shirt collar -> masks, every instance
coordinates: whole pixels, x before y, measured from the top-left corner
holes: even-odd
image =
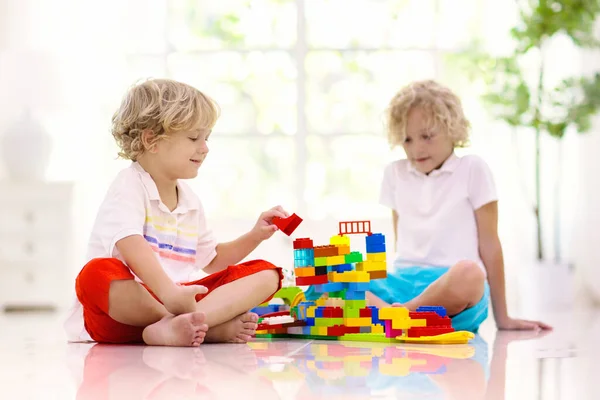
[[[177,181],[178,195],[178,204],[176,208],[173,212],[176,213],[184,213],[190,210],[195,210],[199,209],[198,202],[194,201],[195,195],[189,187],[179,180]],[[137,162],[133,162],[131,167],[139,173],[143,184],[148,194],[150,200],[158,201],[161,207],[163,207],[168,211],[162,202],[156,184],[149,173],[145,171],[143,167]]]
[[[428,176],[435,176],[444,173],[451,173],[455,171],[460,161],[459,156],[458,158],[454,152],[449,156],[439,169],[433,170]],[[422,176],[427,176],[420,172],[413,166],[411,162],[407,162],[407,167],[408,171],[417,175]]]

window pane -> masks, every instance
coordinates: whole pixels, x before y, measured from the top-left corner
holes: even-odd
[[[291,0],[218,0],[171,0],[169,38],[176,50],[211,50],[231,48],[290,48],[296,40],[296,9],[295,2]]]
[[[210,154],[201,168],[198,178],[189,182],[199,195],[210,218],[258,218],[259,213],[279,204],[291,210],[297,209],[294,174],[295,162],[294,138],[252,138],[249,134],[247,139],[225,137],[215,134],[209,139]]]
[[[433,43],[435,8],[434,0],[389,0],[385,1],[361,0],[308,0],[306,4],[307,26],[309,46],[315,48],[321,47],[330,48],[385,47],[401,48],[414,47],[430,47]]]
[[[164,53],[166,46],[166,30],[167,0],[130,0],[125,3],[128,11],[128,20],[123,19],[122,23],[130,25],[125,36],[125,44],[129,53],[146,53],[159,54]],[[132,24],[131,21],[138,21]]]
[[[450,1],[440,1],[440,9],[438,14],[437,27],[438,28],[437,41],[438,47],[445,49],[455,49],[463,47],[472,42],[478,31],[478,26],[480,23],[480,18],[482,5],[480,0],[454,0]]]
[[[404,85],[413,80],[435,77],[434,55],[427,52],[358,52],[312,52],[308,55],[306,64],[307,72],[307,114],[310,127],[315,131],[321,133],[339,132],[362,133],[383,131],[384,110],[394,94]]]
[[[193,56],[181,54],[175,54],[169,57],[169,70],[174,78],[193,85],[215,99],[222,109],[221,117],[214,131],[225,133],[256,132],[266,134],[274,132],[293,134],[296,130],[296,88],[295,84],[296,70],[292,57],[288,52],[253,52],[247,53],[222,52],[218,53]]]
[[[355,135],[349,136],[327,137],[311,135],[307,139],[308,153],[307,170],[307,183],[305,196],[308,212],[310,218],[319,219],[330,217],[340,220],[353,220],[366,219],[389,215],[378,204],[379,192],[384,168],[389,152],[384,136]]]

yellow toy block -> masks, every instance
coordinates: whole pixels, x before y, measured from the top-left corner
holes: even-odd
[[[344,318],[344,324],[349,327],[354,327],[371,326],[372,322],[371,318],[366,317],[364,318]]]
[[[400,319],[409,317],[409,310],[404,307],[384,307],[379,310],[379,320],[389,320]]]
[[[347,272],[339,273],[333,272],[328,274],[330,282],[342,282],[346,283],[355,282],[370,282],[370,276],[368,272],[358,271],[345,271]]]
[[[361,264],[360,269],[362,271],[370,272],[379,271],[386,271],[387,269],[387,264],[386,262],[378,261],[365,261],[361,263],[356,264]],[[357,266],[357,270],[360,270],[359,269],[358,265]]]
[[[345,255],[350,253],[350,246],[346,245],[337,245],[339,253],[340,256]]]
[[[392,319],[392,328],[395,329],[409,329],[413,327],[426,327],[426,321],[427,320],[423,319],[400,318],[396,319]]]
[[[372,325],[371,328],[371,333],[374,334],[383,334],[384,332],[384,327],[381,325]]]
[[[315,318],[315,314],[316,308],[315,306],[310,306],[306,311],[306,316],[309,318]]]
[[[395,338],[404,343],[412,343],[435,344],[467,344],[469,340],[473,339],[475,336],[472,332],[464,331],[457,331],[434,336],[409,337],[403,336],[399,336]]]
[[[335,246],[341,245],[350,246],[350,239],[348,236],[344,235],[335,235],[330,238],[330,244],[333,245],[337,245]]]
[[[328,266],[339,265],[344,264],[345,262],[345,256],[343,255],[339,255],[337,256],[333,256],[327,257],[327,261],[326,262]]]
[[[367,253],[367,259],[368,261],[381,262],[385,262],[386,260],[386,253],[384,252],[380,253]]]
[[[300,268],[295,268],[294,272],[297,277],[311,277],[315,276],[315,268],[313,267],[304,267]]]
[[[326,305],[326,302],[328,300],[322,297],[318,299],[317,299],[315,303],[316,303],[317,306],[321,307]]]

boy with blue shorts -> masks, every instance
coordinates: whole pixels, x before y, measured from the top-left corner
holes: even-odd
[[[503,256],[497,229],[498,211],[496,189],[490,169],[483,159],[473,155],[458,157],[453,149],[467,146],[470,125],[464,114],[460,99],[447,88],[434,81],[413,82],[398,92],[393,98],[387,111],[388,129],[388,140],[392,148],[401,144],[408,158],[395,161],[385,168],[379,203],[392,209],[392,213],[397,257],[386,278],[372,281],[367,298],[372,306],[404,306],[411,310],[424,305],[441,305],[447,309],[456,330],[476,331],[488,315],[488,307],[491,298],[496,324],[499,329],[551,329],[542,322],[513,319],[507,313]]]

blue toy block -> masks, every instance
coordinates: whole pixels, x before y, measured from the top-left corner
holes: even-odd
[[[371,309],[372,315],[371,317],[372,319],[373,324],[376,324],[383,325],[383,323],[379,318],[379,308],[375,306],[370,306],[367,308]]]
[[[315,318],[323,318],[324,307],[317,307],[315,311]]]
[[[366,248],[367,253],[384,253],[386,252],[386,248],[385,244],[371,244],[367,243]]]
[[[327,293],[340,291],[344,288],[344,284],[341,282],[332,282],[330,283],[317,285],[313,285],[315,293]]]
[[[302,327],[303,336],[304,335],[310,335],[311,333],[311,327],[309,326],[306,326]]]
[[[314,250],[312,249],[298,249],[294,250],[294,259],[314,259]]]
[[[308,259],[295,259],[294,262],[294,267],[309,267],[315,265],[313,264],[315,263]]]
[[[349,283],[346,283],[348,291],[368,291],[370,286],[370,282],[353,282]]]
[[[282,309],[286,306],[282,305],[266,305],[268,306],[256,307],[250,310],[250,312],[256,313],[259,317],[266,314],[282,311]]]
[[[366,243],[367,245],[372,244],[385,244],[385,237],[383,234],[379,233],[375,233],[369,236],[366,236]]]
[[[335,270],[335,272],[341,273],[354,270],[352,264],[342,264],[334,266]]]
[[[440,317],[444,317],[448,315],[445,308],[441,306],[421,306],[416,309],[417,312],[423,312],[432,311],[437,313]]]
[[[366,293],[363,291],[352,291],[348,290],[345,294],[345,299],[348,300],[365,300],[366,298]]]
[[[306,326],[312,327],[310,326],[315,326],[315,318],[305,318]]]

